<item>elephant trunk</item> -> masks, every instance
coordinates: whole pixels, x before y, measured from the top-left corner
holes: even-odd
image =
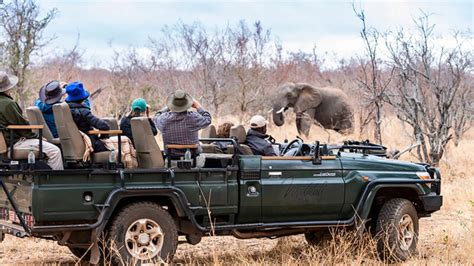
[[[280,108],[274,108],[272,112],[273,122],[278,126],[282,126],[284,123],[284,107]]]

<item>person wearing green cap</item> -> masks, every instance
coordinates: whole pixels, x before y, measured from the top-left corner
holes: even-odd
[[[132,102],[131,109],[130,113],[126,116],[121,119],[120,128],[123,132],[124,136],[125,134],[134,144],[134,141],[131,128],[131,119],[135,117],[148,117],[149,122],[154,136],[158,135],[157,134],[157,129],[154,123],[150,117],[149,119],[149,106],[143,98],[137,98]]]

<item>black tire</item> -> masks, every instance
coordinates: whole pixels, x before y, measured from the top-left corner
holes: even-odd
[[[417,211],[413,205],[408,199],[396,198],[388,201],[382,206],[377,219],[376,228],[377,250],[379,255],[382,260],[386,260],[390,262],[397,262],[404,261],[413,255],[416,251],[418,237],[419,227]]]
[[[143,263],[158,263],[162,261],[170,263],[176,251],[178,242],[178,235],[176,226],[173,219],[169,213],[158,205],[151,202],[137,202],[129,205],[120,211],[112,221],[108,236],[114,248],[115,252],[113,256],[114,264],[129,264],[140,265]],[[144,245],[139,242],[139,238],[143,235],[137,225],[141,220],[146,228],[156,228],[156,224],[162,231],[161,237],[148,238],[148,244]],[[132,255],[129,250],[136,245],[140,249],[144,249],[148,247],[155,247],[161,245],[155,243],[162,243],[162,249],[155,256],[144,259]],[[125,241],[127,231],[137,234],[140,232],[140,236],[135,237],[136,241],[129,240]]]
[[[306,242],[310,245],[312,246],[316,246],[321,245],[331,240],[332,238],[331,234],[329,230],[324,229],[322,230],[307,232],[304,234]]]

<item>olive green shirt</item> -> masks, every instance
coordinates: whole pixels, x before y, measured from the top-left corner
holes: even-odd
[[[10,97],[3,93],[0,93],[0,128],[2,129],[7,145],[10,146],[10,134],[9,130],[5,130],[6,127],[10,125],[29,125],[29,123],[23,115],[22,111],[18,104]],[[35,138],[38,136],[30,130],[14,130],[14,144],[21,138],[25,138],[30,139]]]

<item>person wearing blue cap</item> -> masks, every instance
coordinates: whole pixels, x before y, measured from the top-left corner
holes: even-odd
[[[89,98],[89,93],[84,87],[83,83],[78,81],[70,83],[66,86],[67,96],[65,100],[68,104],[70,108],[73,119],[77,126],[79,130],[85,133],[89,131],[94,129],[103,130],[110,130],[109,125],[103,120],[93,115],[89,106],[83,103]],[[104,143],[95,135],[89,135],[93,145],[94,152],[108,151]]]
[[[151,118],[149,118],[149,106],[143,98],[136,98],[132,103],[131,108],[131,112],[126,116],[121,119],[120,128],[123,132],[123,134],[127,136],[132,142],[134,145],[134,141],[132,133],[131,124],[131,119],[135,117],[146,117],[148,118],[153,135],[157,136],[157,130],[155,125]]]

